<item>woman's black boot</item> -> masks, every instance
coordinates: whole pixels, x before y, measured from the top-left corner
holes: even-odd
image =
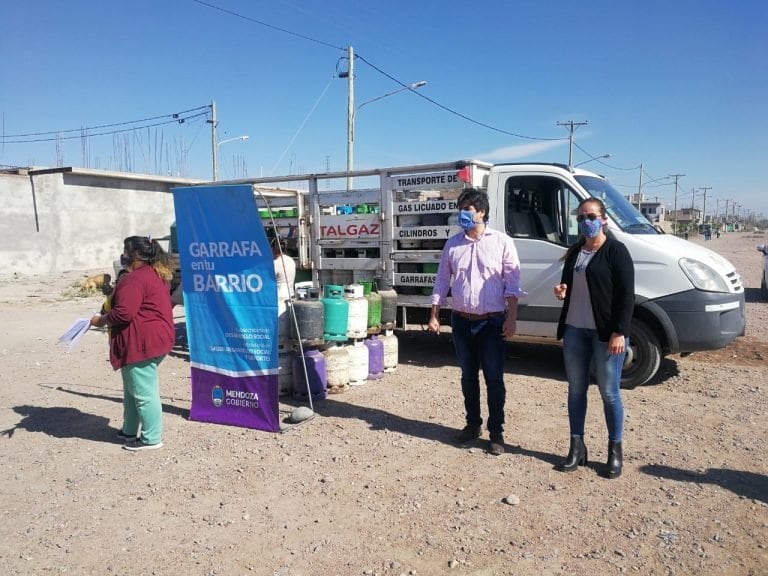
[[[623,459],[622,442],[609,442],[608,449],[608,458],[604,474],[605,477],[610,479],[619,477],[622,472]]]
[[[565,461],[560,465],[559,469],[564,472],[572,472],[576,470],[578,466],[585,466],[587,463],[587,449],[584,444],[582,436],[571,436],[569,452]]]

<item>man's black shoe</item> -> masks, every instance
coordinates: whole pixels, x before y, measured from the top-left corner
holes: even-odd
[[[490,434],[490,442],[488,452],[493,455],[498,456],[504,454],[505,450],[504,439],[502,434],[499,433],[495,434]]]
[[[481,427],[469,426],[465,426],[459,433],[454,436],[454,441],[459,444],[466,443],[472,440],[479,438],[481,435]]]

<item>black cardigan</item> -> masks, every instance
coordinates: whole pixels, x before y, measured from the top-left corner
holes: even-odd
[[[594,255],[585,270],[586,277],[595,323],[600,341],[608,341],[613,332],[628,335],[634,307],[634,266],[630,255],[624,244],[609,235],[605,242]],[[571,253],[564,263],[561,281],[568,286],[558,325],[557,338],[562,339],[569,306],[575,264],[580,250],[584,243],[583,238],[579,243],[579,247]]]

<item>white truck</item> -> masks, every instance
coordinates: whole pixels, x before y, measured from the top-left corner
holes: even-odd
[[[658,372],[662,356],[721,348],[745,333],[745,299],[741,278],[731,263],[714,252],[671,235],[660,234],[605,178],[587,171],[558,164],[492,164],[471,160],[360,171],[285,176],[229,181],[220,184],[252,184],[263,219],[288,239],[289,252],[296,257],[298,269],[318,284],[346,284],[379,276],[398,292],[398,327],[405,329],[427,322],[432,288],[444,241],[458,231],[456,199],[466,185],[482,189],[490,196],[490,225],[514,238],[521,263],[521,282],[529,295],[519,301],[517,329],[520,338],[555,338],[561,303],[554,297],[553,286],[559,282],[564,252],[579,234],[574,211],[580,200],[593,195],[606,203],[610,230],[627,246],[636,267],[635,309],[622,385],[628,388],[647,383]],[[346,180],[349,190],[332,190],[329,185]]]

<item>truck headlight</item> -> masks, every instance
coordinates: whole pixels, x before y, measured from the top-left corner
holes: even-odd
[[[695,287],[700,290],[714,292],[729,292],[729,288],[724,278],[709,266],[697,260],[686,258],[680,258],[679,263],[680,267]]]

